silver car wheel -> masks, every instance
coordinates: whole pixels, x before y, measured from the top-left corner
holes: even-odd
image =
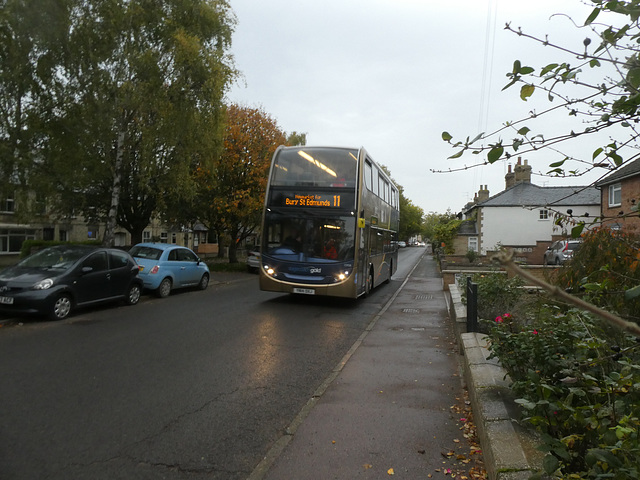
[[[126,301],[128,305],[134,305],[138,303],[140,299],[141,295],[141,287],[137,284],[132,284],[129,288],[127,296]]]
[[[72,305],[71,298],[67,295],[60,295],[56,300],[50,313],[51,318],[54,320],[61,320],[66,318],[70,314]]]
[[[157,290],[157,295],[161,298],[166,298],[170,294],[172,286],[172,282],[170,278],[166,277],[168,278],[163,279]]]

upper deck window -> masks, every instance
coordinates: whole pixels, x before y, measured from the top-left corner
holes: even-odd
[[[357,161],[358,150],[352,149],[292,147],[280,150],[275,160],[272,176],[272,185],[304,185],[326,187],[356,187]]]

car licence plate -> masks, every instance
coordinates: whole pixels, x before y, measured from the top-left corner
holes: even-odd
[[[300,288],[294,288],[293,291],[293,293],[309,295],[315,295],[315,291],[314,289]]]
[[[14,298],[12,297],[8,297],[0,296],[0,304],[12,305],[14,301]]]

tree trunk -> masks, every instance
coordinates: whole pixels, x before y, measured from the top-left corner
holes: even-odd
[[[114,167],[113,179],[111,195],[111,203],[107,218],[105,233],[104,235],[102,245],[108,247],[113,247],[115,242],[115,230],[120,194],[124,145],[125,135],[124,129],[121,129],[118,135],[116,149],[116,159]]]
[[[237,246],[238,244],[236,242],[232,241],[231,243],[230,241],[229,252],[229,263],[238,263],[237,252]]]

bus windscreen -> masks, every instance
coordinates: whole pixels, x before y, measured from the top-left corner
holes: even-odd
[[[343,187],[355,188],[357,183],[358,151],[352,149],[326,148],[317,148],[307,149],[302,147],[286,149],[279,152],[274,164],[271,181],[271,186],[290,186]]]

